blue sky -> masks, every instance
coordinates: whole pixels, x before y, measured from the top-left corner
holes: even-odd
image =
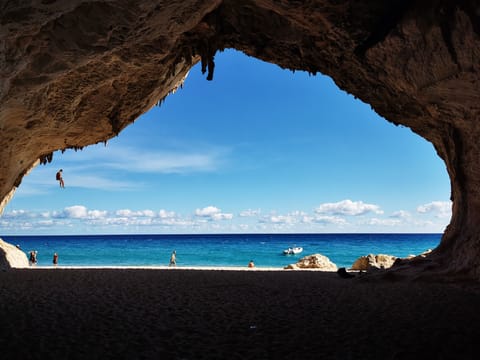
[[[230,50],[217,54],[214,80],[207,82],[198,65],[191,69],[183,87],[168,97],[160,107],[154,107],[106,145],[94,145],[78,151],[55,152],[52,164],[38,166],[25,178],[0,219],[0,235],[30,234],[194,233],[383,232],[442,232],[451,218],[450,185],[445,166],[430,144],[407,128],[395,126],[377,115],[369,106],[337,88],[331,79],[321,75],[311,76],[303,72],[292,72]],[[54,175],[60,167],[64,169],[65,189],[60,189]]]

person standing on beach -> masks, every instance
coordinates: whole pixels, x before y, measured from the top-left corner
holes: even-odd
[[[169,266],[174,266],[175,268],[176,264],[176,251],[174,250],[171,255],[170,260]]]
[[[63,170],[64,169],[60,169],[56,174],[56,180],[59,181],[60,187],[63,188],[64,188],[64,181],[62,176]]]
[[[37,261],[37,251],[33,250],[29,252],[29,264],[32,266],[36,265]]]
[[[56,253],[54,253],[53,257],[53,261],[52,261],[54,266],[56,267],[58,263],[58,254]]]
[[[255,266],[253,260],[250,260],[249,264],[248,262],[248,267],[251,268],[253,268]]]

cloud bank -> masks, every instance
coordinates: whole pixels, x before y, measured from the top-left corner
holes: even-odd
[[[333,203],[325,203],[316,208],[315,212],[319,214],[345,215],[354,216],[363,215],[372,212],[376,214],[383,214],[383,212],[378,205],[364,203],[361,201],[354,201],[348,199]]]
[[[385,216],[379,205],[358,201],[347,200],[321,204],[309,211],[297,210],[282,214],[274,209],[268,213],[250,209],[240,210],[237,216],[214,205],[198,208],[184,215],[168,209],[134,209],[124,208],[115,210],[91,209],[84,205],[76,204],[57,211],[33,211],[18,209],[5,212],[0,219],[0,226],[5,232],[42,231],[65,233],[104,232],[114,233],[135,232],[195,233],[224,232],[371,232],[439,232],[443,231],[451,214],[451,202],[436,201],[416,206],[413,213],[406,210],[396,210]]]

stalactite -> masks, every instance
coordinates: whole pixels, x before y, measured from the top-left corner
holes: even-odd
[[[214,68],[215,67],[214,58],[216,51],[213,51],[213,55],[210,50],[207,50],[207,52],[201,56],[202,68],[202,74],[206,74],[204,73],[207,72],[207,77],[205,78],[209,81],[213,80]]]
[[[182,49],[181,56],[183,58],[187,65],[191,66],[192,64],[192,60],[195,55],[195,50],[194,48],[189,46],[186,46]]]
[[[160,107],[165,101],[168,96],[175,93],[178,89],[178,88],[183,89],[183,85],[186,77],[186,75],[180,82],[176,84],[176,86],[172,89],[163,97],[156,102],[155,105],[156,106]]]
[[[40,164],[45,165],[51,162],[53,158],[53,152],[46,154],[39,157]]]
[[[209,81],[213,80],[214,66],[215,68],[214,59],[214,55],[210,56],[209,55],[208,62],[208,71],[207,78],[205,78]]]
[[[156,102],[156,106],[159,107],[163,104],[166,98],[166,96],[163,97],[159,100]]]
[[[111,112],[108,117],[112,128],[112,132],[113,132],[115,136],[119,136],[118,135],[120,131],[119,111],[117,108],[113,108]]]
[[[213,80],[214,70],[215,65],[214,61],[214,57],[217,51],[217,47],[213,38],[204,39],[201,44],[200,48],[201,64],[201,70],[202,74],[208,73],[206,79],[209,81]]]

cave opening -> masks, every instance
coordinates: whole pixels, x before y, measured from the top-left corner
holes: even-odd
[[[331,79],[321,75],[312,76],[304,72],[292,72],[255,59],[233,50],[217,53],[214,82],[206,81],[199,64],[193,67],[182,88],[142,116],[109,143],[90,146],[78,152],[70,150],[55,153],[52,163],[38,167],[24,179],[13,200],[7,205],[1,221],[6,235],[47,234],[95,234],[276,233],[434,233],[440,236],[451,217],[449,181],[444,164],[434,151],[431,144],[405,127],[393,125],[376,114],[370,107],[337,88]],[[60,168],[64,169],[66,189],[59,189],[53,175]]]

